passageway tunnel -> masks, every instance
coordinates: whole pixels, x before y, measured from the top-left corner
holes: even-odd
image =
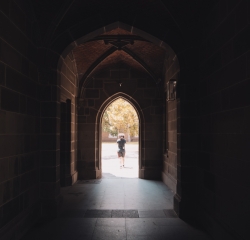
[[[117,98],[124,98],[136,108],[140,122],[139,141],[139,182],[148,191],[143,182],[159,180],[163,186],[174,192],[171,205],[180,219],[199,222],[215,239],[249,239],[249,163],[250,103],[249,92],[250,74],[249,19],[250,3],[246,0],[233,1],[221,0],[212,1],[182,0],[93,0],[89,1],[77,0],[9,0],[0,2],[0,209],[0,238],[6,240],[12,239],[19,240],[35,223],[58,215],[65,189],[73,189],[78,181],[91,181],[87,194],[92,194],[102,178],[102,171],[100,147],[101,121],[104,109]],[[103,184],[105,191],[109,192],[107,185]],[[107,198],[102,190],[103,201]],[[78,196],[80,191],[71,195]]]

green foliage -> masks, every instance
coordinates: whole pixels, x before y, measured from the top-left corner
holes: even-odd
[[[102,123],[103,131],[110,133],[112,136],[116,136],[120,133],[128,133],[131,137],[136,136],[138,135],[139,127],[139,123],[136,111],[135,110],[131,104],[126,101],[122,99],[118,99],[111,104],[109,106],[104,113]]]

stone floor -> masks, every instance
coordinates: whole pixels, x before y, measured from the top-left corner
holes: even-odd
[[[178,218],[173,209],[173,192],[165,185],[159,181],[145,180],[136,178],[138,173],[134,168],[138,168],[138,162],[136,152],[138,148],[132,146],[131,154],[128,150],[124,169],[120,169],[115,150],[110,156],[110,151],[103,151],[103,178],[95,180],[85,180],[79,181],[73,186],[62,188],[61,191],[64,198],[62,208],[58,217],[46,223],[35,226],[22,240],[101,240],[181,240],[207,240],[211,239],[202,231],[191,226]],[[107,148],[114,148],[110,144]]]
[[[55,240],[59,239],[64,240],[89,240],[87,239],[95,240],[99,239],[108,240],[116,239],[133,240],[151,240],[155,239],[160,240],[190,240],[209,240],[210,238],[203,232],[189,225],[177,217],[172,209],[173,203],[172,204],[173,194],[170,189],[161,182],[148,180],[119,178],[106,178],[99,180],[80,181],[72,187],[62,188],[62,193],[64,197],[63,205],[59,217],[46,223],[35,227],[22,239],[25,240]]]

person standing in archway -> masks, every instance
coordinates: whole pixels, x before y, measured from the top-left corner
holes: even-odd
[[[118,158],[120,158],[120,168],[123,168],[124,166],[125,150],[125,146],[126,140],[124,138],[124,134],[120,134],[118,140],[117,139],[118,148],[117,152],[118,154]]]

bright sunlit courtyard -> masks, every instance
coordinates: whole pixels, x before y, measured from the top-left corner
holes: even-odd
[[[117,155],[117,151],[118,147],[117,146],[116,140],[115,138],[114,142],[103,142],[102,145],[102,177],[105,178],[138,178],[138,142],[128,142],[125,147],[126,151],[124,168],[120,168],[120,160]]]

